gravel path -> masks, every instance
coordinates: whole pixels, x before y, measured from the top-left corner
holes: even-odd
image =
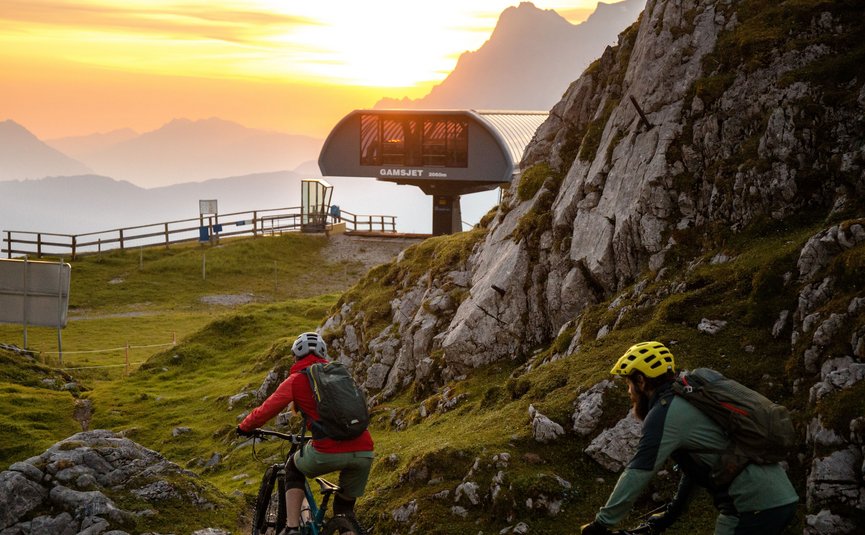
[[[343,261],[359,261],[368,269],[387,262],[395,258],[402,250],[422,240],[415,238],[385,238],[350,236],[342,235],[332,235],[329,239],[328,245],[322,250],[322,254],[331,262],[335,263]]]

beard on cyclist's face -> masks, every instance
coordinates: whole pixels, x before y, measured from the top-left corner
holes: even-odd
[[[650,398],[643,388],[637,383],[638,379],[632,376],[628,378],[628,391],[632,406],[633,411],[638,420],[643,421],[648,414]]]

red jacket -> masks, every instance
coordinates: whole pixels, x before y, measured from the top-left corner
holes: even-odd
[[[299,372],[313,364],[327,361],[311,354],[297,362],[291,367],[289,376],[277,388],[262,404],[251,412],[240,424],[240,428],[247,432],[260,427],[266,422],[281,412],[294,400],[295,407],[314,421],[319,419],[316,404],[307,377]],[[313,440],[313,447],[318,451],[324,453],[341,453],[359,451],[373,451],[373,441],[370,432],[366,429],[361,435],[353,439],[341,441],[328,438]],[[309,421],[308,428],[312,425]]]

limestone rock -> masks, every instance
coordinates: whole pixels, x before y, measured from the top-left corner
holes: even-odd
[[[840,446],[845,444],[844,438],[840,436],[832,430],[824,427],[819,417],[812,419],[808,427],[807,438],[807,444],[823,447]]]
[[[0,499],[4,507],[0,507],[0,525],[7,527],[12,526],[28,513],[41,505],[48,496],[48,492],[37,483],[31,481],[19,472],[5,471],[0,474]]]
[[[417,513],[418,509],[418,505],[416,500],[413,500],[408,503],[392,511],[391,515],[395,522],[406,523],[410,521],[411,517]]]
[[[836,503],[841,503],[855,506],[859,504],[860,496],[860,484],[858,474],[861,468],[862,460],[862,453],[860,449],[855,447],[848,448],[836,451],[825,457],[815,458],[812,463],[811,470],[808,477],[807,494],[807,502],[809,510],[813,510]]]
[[[832,513],[829,509],[822,509],[816,514],[807,515],[806,521],[807,526],[804,531],[804,535],[840,535],[851,534],[855,532],[856,526],[854,522]]]
[[[843,251],[859,244],[865,241],[865,225],[857,223],[846,227],[834,226],[810,238],[802,250],[797,264],[801,280],[809,280],[818,272],[827,266],[831,258]]]
[[[704,334],[715,335],[722,331],[726,326],[727,322],[723,320],[711,320],[704,317],[697,326],[698,331]]]
[[[585,451],[590,457],[610,471],[619,471],[629,462],[636,450],[636,447],[642,433],[642,425],[630,412],[627,417],[622,419],[612,428],[606,430],[593,439]]]
[[[583,436],[590,434],[594,430],[603,414],[602,406],[604,393],[613,386],[613,382],[608,380],[604,380],[594,386],[587,391],[580,394],[577,400],[577,406],[572,416],[573,426],[573,430]]]
[[[198,480],[196,475],[181,469],[155,452],[108,431],[96,430],[76,434],[54,445],[42,454],[12,465],[9,470],[0,472],[0,532],[5,534],[100,535],[110,531],[118,535],[126,533],[116,528],[130,522],[140,512],[120,509],[109,494],[122,490],[157,504],[162,500],[173,498],[188,501],[203,509],[214,508],[213,504],[203,498],[205,484]],[[39,514],[26,521],[27,516],[38,511]],[[182,485],[176,486],[168,481],[182,481]]]
[[[455,490],[454,497],[454,502],[459,503],[463,497],[472,505],[477,505],[480,503],[479,490],[479,486],[477,483],[470,481],[461,483]]]
[[[542,443],[546,443],[554,440],[565,433],[562,426],[539,412],[531,405],[529,407],[529,414],[532,419],[532,433],[535,441]]]

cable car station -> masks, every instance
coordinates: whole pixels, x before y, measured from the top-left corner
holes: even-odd
[[[520,174],[519,163],[525,148],[542,122],[547,118],[549,112],[518,111],[431,110],[355,110],[340,121],[325,140],[319,159],[319,167],[324,177],[372,177],[378,180],[419,187],[424,193],[433,197],[432,235],[450,234],[461,230],[460,196],[509,185]]]

